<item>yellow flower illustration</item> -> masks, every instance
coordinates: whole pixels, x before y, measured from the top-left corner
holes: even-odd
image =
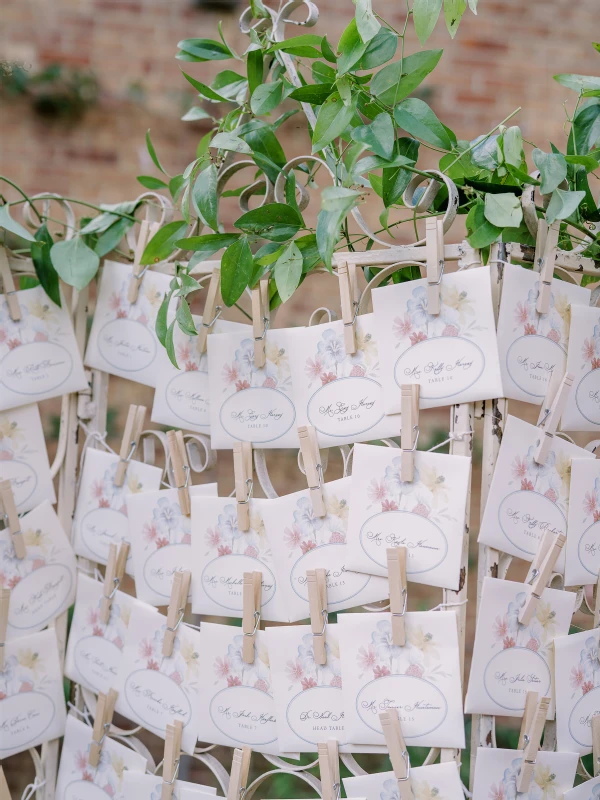
[[[129,623],[131,610],[129,607],[125,606],[121,606],[121,618],[125,625],[126,626],[128,627]]]
[[[563,484],[563,487],[567,495],[569,494],[571,473],[571,458],[562,452],[559,452],[557,456],[556,466],[556,470]]]
[[[180,653],[186,663],[187,671],[186,677],[197,674],[199,667],[199,654],[195,650],[191,642],[187,640],[182,640],[180,647]]]
[[[281,371],[287,371],[289,368],[287,352],[267,340],[266,349],[265,348],[267,360],[274,364]]]
[[[556,616],[549,603],[541,601],[537,604],[536,613],[536,617],[548,637],[552,636],[554,632],[556,622],[555,617]]]
[[[356,338],[356,345],[357,351],[361,351],[364,355],[367,366],[377,360],[378,355],[377,344],[370,333],[365,333],[358,327],[355,338]]]
[[[120,757],[116,755],[112,755],[111,761],[112,767],[116,775],[119,782],[119,786],[121,785],[125,768],[124,760]]]
[[[551,770],[549,766],[542,764],[536,764],[534,772],[534,782],[540,787],[544,793],[543,797],[549,799],[558,797],[556,790],[557,789],[556,776]]]
[[[433,499],[433,505],[436,507],[443,503],[448,503],[448,496],[445,483],[445,479],[443,475],[439,475],[435,468],[430,468],[423,466],[420,471],[420,475],[421,481],[428,490],[432,493]]]
[[[556,310],[563,320],[566,326],[568,326],[570,322],[570,315],[571,309],[570,304],[568,298],[566,294],[556,294],[554,298],[554,306]]]
[[[474,311],[471,302],[466,292],[462,291],[460,293],[456,287],[445,287],[442,282],[441,296],[443,304],[457,311],[459,316],[459,323],[464,324],[467,315],[473,315]]]
[[[412,780],[411,783],[415,800],[439,800],[439,789],[436,787],[432,787],[427,781],[419,782]]]
[[[29,308],[30,313],[35,317],[45,322],[49,322],[55,317],[52,309],[49,305],[45,304],[38,300],[37,301],[32,302]]]
[[[22,429],[18,427],[17,423],[10,420],[9,416],[0,416],[0,441],[6,438],[18,443],[23,437],[23,433]]]
[[[27,649],[18,651],[18,663],[23,667],[29,669],[37,676],[38,671],[41,667],[42,663],[38,653],[30,649]]]
[[[270,663],[269,660],[269,655],[267,649],[261,641],[256,646],[256,652],[261,662],[268,668]]]
[[[40,529],[35,530],[31,529],[26,529],[23,533],[24,540],[26,545],[29,546],[39,547],[44,552],[46,552],[48,539],[49,539],[48,535]]]
[[[327,644],[331,656],[335,658],[340,658],[339,642],[332,636],[328,633]]]
[[[263,519],[259,513],[254,512],[250,514],[250,525],[251,529],[255,531],[259,537],[266,537],[266,533]]]
[[[144,296],[153,307],[157,307],[161,304],[163,297],[161,293],[154,284],[150,283],[145,287]]]
[[[143,484],[139,480],[136,474],[130,469],[129,469],[127,473],[127,485],[130,492],[134,494],[141,492],[143,488]]]
[[[426,661],[436,658],[439,658],[439,653],[436,642],[434,640],[432,634],[424,632],[423,628],[419,626],[416,628],[409,627],[407,634],[407,638],[410,644],[421,651],[425,657]]]
[[[347,521],[349,510],[348,502],[344,499],[340,500],[334,495],[329,497],[327,497],[325,503],[327,513],[338,517],[344,521]]]

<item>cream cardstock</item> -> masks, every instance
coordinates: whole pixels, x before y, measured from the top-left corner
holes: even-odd
[[[0,294],[0,412],[88,388],[70,316],[63,299],[63,307],[59,308],[47,295],[40,285],[33,288],[15,292],[21,311],[20,321],[11,320],[5,296]]]
[[[465,712],[505,716],[522,717],[525,705],[527,691],[532,690],[543,696],[554,698],[554,686],[552,666],[552,651],[559,639],[567,634],[575,608],[576,594],[550,589],[544,589],[531,622],[526,626],[519,623],[518,616],[531,590],[530,585],[487,577],[484,581],[477,622],[469,682],[465,703]],[[548,719],[554,719],[554,702],[551,702]]]
[[[123,541],[130,541],[126,500],[128,495],[132,494],[158,490],[161,482],[162,472],[160,468],[137,461],[131,461],[128,466],[123,487],[114,486],[114,477],[119,459],[118,455],[91,448],[86,450],[73,522],[73,543],[76,554],[102,564],[106,564],[110,543],[118,545]],[[133,575],[133,561],[131,551],[127,563],[127,572]]]
[[[235,441],[249,441],[259,448],[297,447],[297,419],[290,367],[288,331],[284,329],[269,329],[266,338],[266,365],[258,370],[254,364],[254,338],[244,333],[225,333],[207,337],[208,375],[211,394],[210,417],[211,444],[213,449],[231,449]]]
[[[374,289],[372,295],[382,368],[382,380],[387,414],[400,412],[401,395],[400,388],[403,383],[421,383],[420,405],[421,409],[494,398],[503,396],[492,302],[489,267],[480,267],[443,276],[440,288],[440,315],[428,314],[426,280],[422,279]]]
[[[516,785],[522,762],[523,751],[504,749],[478,747],[475,765],[473,795],[474,800],[526,800],[562,800],[568,796],[564,793],[573,786],[577,765],[577,756],[569,753],[538,751],[533,775],[528,792],[517,793]]]
[[[413,482],[401,481],[401,455],[398,449],[372,445],[357,444],[354,449],[351,490],[352,498],[348,522],[348,569],[387,577],[386,548],[400,546],[407,547],[407,580],[456,590],[459,584],[462,544],[465,533],[465,513],[471,466],[471,458],[416,451],[415,456],[415,469]]]
[[[182,514],[178,498],[178,490],[175,488],[127,495],[126,499],[136,587],[136,596],[144,602],[158,606],[169,605],[174,572],[191,568],[192,549],[191,542],[191,517]],[[217,495],[217,483],[189,486],[190,497]]]
[[[142,775],[131,772],[125,772],[123,778],[124,796],[129,800],[160,800],[162,788],[162,776]],[[173,790],[172,800],[203,800],[203,798],[214,798],[216,794],[216,789],[176,779]]]
[[[557,534],[566,534],[569,497],[571,459],[580,458],[595,459],[593,454],[572,444],[559,436],[555,436],[545,464],[539,466],[534,458],[541,435],[537,427],[510,415],[507,421],[482,520],[478,541],[528,561],[532,561],[543,535],[549,530]],[[556,570],[562,573],[564,569],[564,554],[560,555]]]
[[[273,553],[277,574],[280,578],[286,605],[290,615],[290,622],[309,618],[308,593],[306,579],[306,569],[325,568],[327,572],[327,594],[329,611],[333,612],[388,598],[390,593],[386,579],[350,571],[347,564],[349,548],[346,542],[349,509],[353,490],[352,478],[344,478],[323,484],[323,493],[327,513],[325,517],[316,517],[308,489],[265,502],[262,512]]]
[[[171,362],[165,348],[159,347],[157,362],[157,375],[151,419],[154,422],[196,432],[208,434],[210,430],[210,399],[208,373],[208,358],[206,353],[199,353],[197,336],[188,336],[175,324],[174,331],[174,348],[179,368],[175,368]],[[229,332],[244,332],[246,336],[252,336],[252,326],[218,319],[211,329],[211,336]],[[193,319],[197,330],[201,329],[202,317],[194,315]]]
[[[200,633],[185,624],[180,624],[175,638],[172,655],[166,658],[162,654],[163,639],[166,628],[166,617],[158,613],[153,609],[139,603],[132,607],[126,641],[119,672],[114,688],[118,691],[116,711],[164,739],[167,725],[175,719],[183,721],[182,750],[191,755],[196,742],[199,717],[200,676],[201,652],[204,658],[205,650],[201,648]]]
[[[410,612],[405,615],[407,642],[402,648],[392,643],[391,618],[390,613],[345,614],[337,617],[341,658],[346,735],[350,741],[360,743],[385,744],[379,714],[389,708],[397,708],[406,744],[433,747],[463,748],[465,743],[456,613],[452,611]]]
[[[566,792],[563,797],[563,800],[598,800],[600,797],[600,776],[587,781],[584,783]]]
[[[590,298],[589,290],[561,280],[553,280],[549,313],[541,315],[536,311],[536,304],[539,293],[539,274],[517,265],[507,264],[504,266],[501,301],[498,322],[498,346],[505,397],[540,405],[546,394],[550,377],[555,368],[560,375],[564,374],[567,363],[567,350],[569,346],[569,328],[571,319],[575,320],[586,311]],[[571,311],[571,306],[577,306],[576,313]]]
[[[561,689],[557,691],[556,704],[556,725],[558,750],[577,752],[582,755],[592,752],[592,735],[591,722],[593,715],[600,712],[600,665],[598,661],[600,630],[594,629],[563,637],[555,641],[555,673],[556,685]]]
[[[415,800],[464,800],[464,794],[456,761],[417,767],[411,767],[410,776],[410,782]],[[382,772],[342,779],[348,797],[364,796],[368,800],[398,800],[398,784],[393,772]]]
[[[131,796],[126,787],[125,777],[129,775],[136,781],[143,780],[146,767],[146,759],[130,748],[108,737],[104,740],[97,768],[89,765],[89,756],[93,735],[93,728],[72,715],[68,715],[56,788],[56,798],[63,800],[103,800],[108,797],[114,800],[131,800]]]
[[[46,630],[5,644],[4,669],[0,673],[0,760],[64,735],[66,715],[62,676],[55,630]]]
[[[600,461],[578,458],[571,460],[571,473],[568,518],[567,541],[565,547],[565,583],[569,586],[597,583],[600,566]]]
[[[316,428],[320,446],[328,447],[398,435],[400,430],[400,417],[386,416],[381,379],[380,345],[377,339],[373,313],[358,316],[355,324],[357,351],[353,354],[346,353],[344,338],[344,324],[341,320],[289,331],[292,377],[299,425],[310,424]]]
[[[20,638],[46,627],[51,621],[68,609],[74,600],[76,587],[76,559],[70,542],[52,506],[47,500],[35,509],[21,517],[21,527],[27,552],[23,559],[17,559],[8,528],[0,531],[0,585],[11,589],[7,636],[8,640]]]
[[[565,409],[561,418],[561,429],[567,431],[600,431],[600,309],[593,307],[579,307],[571,315],[570,336],[567,359],[567,370],[576,377],[570,391]]]
[[[0,413],[0,481],[10,480],[18,513],[30,511],[45,500],[54,503],[56,499],[48,458],[45,441],[39,410],[37,404],[31,404]]]

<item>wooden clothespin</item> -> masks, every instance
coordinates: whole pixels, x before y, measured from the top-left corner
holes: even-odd
[[[183,722],[176,718],[172,723],[167,723],[166,729],[163,766],[162,773],[163,777],[161,791],[161,800],[170,800],[173,796],[174,786],[179,772],[181,751],[181,743],[183,728]]]
[[[593,768],[593,774],[596,778],[600,773],[600,713],[596,713],[592,717],[591,723],[592,733]]]
[[[517,778],[517,792],[527,792],[529,788],[534,771],[535,764],[550,703],[550,697],[542,697],[537,704],[533,718],[527,733],[524,734],[524,743],[523,758],[519,774]]]
[[[189,517],[191,513],[191,502],[189,488],[191,471],[186,450],[183,434],[181,430],[169,430],[167,434],[167,441],[170,460],[172,468],[175,485],[178,491],[178,500],[182,514]]]
[[[103,594],[101,601],[100,614],[101,620],[104,624],[108,624],[114,597],[123,579],[130,547],[129,543],[122,541],[117,551],[117,545],[113,543],[109,544],[109,549],[104,581]]]
[[[245,793],[248,779],[251,755],[253,753],[249,747],[234,748],[234,750],[228,788],[227,795],[227,800],[242,800]]]
[[[317,439],[316,429],[312,425],[298,426],[298,433],[301,453],[309,490],[313,511],[317,517],[323,517],[327,514],[324,501],[322,484],[323,476],[321,457]]]
[[[202,316],[202,324],[198,332],[198,339],[197,344],[199,353],[202,354],[206,352],[208,335],[212,332],[212,328],[222,312],[222,300],[220,291],[221,269],[215,266],[212,271]]]
[[[14,280],[10,267],[5,247],[0,244],[0,278],[1,279],[10,317],[12,321],[20,321],[22,315]]]
[[[170,599],[168,607],[166,623],[166,628],[163,640],[162,651],[162,655],[166,657],[172,656],[174,643],[178,629],[183,619],[187,603],[189,590],[191,579],[191,572],[188,570],[179,570],[174,573]]]
[[[401,800],[414,800],[410,778],[410,758],[403,735],[397,709],[390,708],[379,715],[386,744],[394,773],[397,783]]]
[[[10,796],[8,784],[3,770],[2,766],[0,766],[0,800],[10,800]]]
[[[92,767],[97,767],[98,765],[104,741],[109,732],[111,725],[116,701],[118,694],[116,690],[110,689],[107,694],[100,692],[98,698],[89,755],[88,759],[89,763]]]
[[[259,369],[265,366],[266,360],[266,341],[267,333],[270,323],[270,304],[269,297],[268,278],[262,278],[259,283],[252,291],[251,297],[252,307],[252,317],[254,344],[254,366]]]
[[[566,536],[562,534],[556,534],[551,531],[546,531],[541,541],[537,552],[530,569],[528,582],[532,588],[519,615],[519,623],[525,626],[529,624],[535,612],[542,594],[551,576],[557,560],[566,541]]]
[[[531,727],[537,707],[538,701],[538,693],[534,691],[527,691],[525,704],[518,743],[517,750],[524,750],[526,743],[526,737]]]
[[[327,660],[326,647],[326,630],[328,619],[328,604],[327,595],[326,572],[324,568],[306,570],[310,618],[313,642],[314,660],[317,665],[325,665]]]
[[[10,590],[6,588],[0,588],[0,671],[4,669],[5,649],[5,645],[7,637],[8,621],[10,598]]]
[[[540,281],[538,297],[536,303],[536,310],[540,315],[549,313],[553,275],[557,251],[559,231],[559,223],[553,223],[549,228],[545,220],[541,218],[538,221],[538,228],[536,240],[535,263],[539,268]]]
[[[440,315],[440,287],[444,271],[444,241],[443,222],[440,217],[426,219],[426,269],[427,291],[427,310],[430,315]]]
[[[239,531],[248,531],[250,527],[250,500],[252,495],[253,487],[252,446],[250,442],[236,442],[233,446],[233,457],[235,488],[235,492],[237,504],[237,523]]]
[[[538,427],[540,431],[541,437],[537,450],[533,457],[536,463],[543,465],[546,461],[552,445],[553,439],[559,424],[566,405],[569,393],[574,380],[574,375],[571,373],[565,373],[550,405],[544,409],[544,413]]]
[[[404,545],[386,549],[387,559],[390,604],[393,644],[399,646],[404,646],[406,642],[405,618],[407,603],[407,582],[406,575],[407,549]]]
[[[129,282],[128,293],[128,302],[134,305],[137,301],[142,280],[148,266],[142,266],[140,263],[144,251],[148,243],[156,233],[160,227],[160,223],[156,222],[152,223],[147,220],[142,220],[134,256],[133,272]]]
[[[26,547],[22,531],[11,483],[8,479],[0,482],[0,508],[2,511],[5,528],[9,529],[11,535],[11,539],[17,558],[22,559],[26,556]]]
[[[135,452],[138,446],[146,415],[146,407],[131,404],[129,410],[125,425],[114,481],[114,485],[118,487],[122,487],[124,483],[128,464],[132,459]]]
[[[417,446],[419,434],[419,416],[420,384],[402,384],[401,392],[401,481],[413,482],[414,473],[414,456]]]
[[[347,354],[351,354],[356,352],[356,345],[355,328],[359,305],[357,294],[356,266],[353,264],[343,263],[338,265],[337,271],[339,282],[341,304],[342,318],[344,326],[344,335],[345,349]]]
[[[321,785],[321,794],[322,800],[339,800],[341,791],[340,773],[339,764],[339,749],[338,740],[334,739],[330,739],[326,742],[322,742],[318,743],[318,756]]]
[[[261,615],[262,593],[262,573],[257,571],[243,573],[243,608],[242,617],[243,647],[242,654],[244,663],[254,664],[254,650],[255,636],[260,624]]]

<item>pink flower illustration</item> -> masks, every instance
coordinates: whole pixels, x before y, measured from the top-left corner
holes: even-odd
[[[8,589],[12,589],[16,586],[17,586],[21,579],[21,577],[17,575],[14,575],[8,582]]]
[[[198,364],[192,361],[186,361],[184,364],[184,371],[188,372],[189,371],[198,371]]]
[[[330,686],[341,689],[342,687],[342,680],[341,676],[337,675],[332,678],[330,682]]]
[[[514,460],[511,466],[511,470],[513,478],[519,480],[523,478],[527,475],[527,464],[525,458],[520,458],[518,455]]]
[[[269,688],[267,682],[262,679],[258,679],[254,684],[254,688],[260,690],[258,691],[267,692]]]
[[[109,306],[111,310],[115,311],[120,308],[121,304],[121,299],[119,295],[115,292],[113,292],[109,300]]]
[[[300,661],[297,659],[294,661],[288,661],[285,668],[289,680],[293,682],[298,682],[303,678],[304,674],[304,669]]]
[[[155,671],[159,671],[159,665],[157,661],[153,659],[149,659],[147,662],[146,668],[149,670]]]
[[[185,344],[181,344],[177,346],[177,356],[179,361],[186,361],[190,360],[191,356],[190,346],[189,342]]]
[[[93,783],[93,777],[91,773],[87,770],[85,770],[82,775],[82,780],[88,782]]]
[[[302,551],[303,554],[305,554],[311,550],[316,548],[316,546],[315,542],[311,541],[300,542],[300,547]]]
[[[267,377],[263,382],[262,386],[265,388],[269,388],[273,389],[277,387],[277,382],[275,378],[273,377]]]
[[[107,499],[103,497],[99,499],[99,507],[102,508],[108,508],[110,507],[110,503],[108,499]]]
[[[516,643],[514,639],[515,638],[509,637],[508,636],[504,638],[503,643],[503,649],[508,649],[514,647],[515,647]]]
[[[526,645],[526,648],[534,652],[537,652],[539,648],[539,643],[536,639],[532,637],[528,641]]]
[[[177,685],[181,686],[183,682],[183,677],[179,671],[175,671],[169,676]]]
[[[21,345],[21,341],[18,339],[14,338],[8,340],[7,345],[9,349],[10,350],[11,350],[15,349]]]
[[[496,639],[503,640],[508,634],[508,622],[506,616],[501,617],[497,616],[494,622],[493,627],[493,633]]]
[[[144,639],[140,642],[139,647],[140,657],[144,659],[149,659],[153,654],[154,650],[152,640]]]
[[[222,679],[228,676],[230,672],[230,663],[226,656],[222,659],[218,657],[216,660],[214,667],[216,673],[219,678]]]
[[[551,329],[547,334],[547,338],[548,338],[557,344],[560,340],[560,334],[557,330],[553,329]]]
[[[364,376],[366,372],[365,368],[359,365],[354,365],[350,373],[350,377],[362,377]]]
[[[158,531],[156,525],[153,523],[145,523],[143,527],[143,536],[145,540],[149,543],[153,542],[157,539],[158,535]]]
[[[320,376],[322,384],[323,385],[333,382],[337,379],[337,377],[334,373],[330,372],[331,373],[324,373]]]
[[[429,516],[429,510],[424,504],[420,503],[418,505],[413,508],[412,513],[422,516],[427,517]]]
[[[595,688],[593,682],[591,681],[585,681],[582,685],[581,687],[583,694],[586,694]]]
[[[242,390],[251,388],[251,384],[246,380],[239,380],[235,382],[235,386],[236,392],[242,391]]]
[[[19,693],[27,693],[33,691],[33,683],[29,681],[26,681],[22,682],[19,689]]]
[[[492,785],[488,794],[488,800],[506,800],[504,788],[502,784]]]
[[[301,539],[301,533],[299,529],[295,524],[290,528],[285,528],[283,538],[286,545],[289,549],[296,549],[300,545]]]
[[[161,537],[156,540],[156,545],[157,549],[159,549],[168,545],[170,540],[166,537]]]
[[[123,642],[121,638],[122,637],[117,636],[112,642],[118,649],[122,650],[123,648]]]
[[[421,342],[426,340],[428,338],[424,332],[416,332],[411,334],[409,338],[410,338],[411,346],[413,346]]]
[[[102,788],[105,793],[111,797],[115,797],[115,789],[111,785],[107,784]]]
[[[357,658],[359,666],[362,670],[367,670],[372,668],[376,664],[377,660],[376,652],[373,647],[370,645],[366,647],[360,647],[359,649]]]
[[[48,340],[48,335],[44,333],[40,332],[37,332],[34,337],[34,341],[37,342],[47,342]]]
[[[228,687],[239,686],[243,685],[241,679],[237,676],[233,676],[231,675],[227,677],[227,683]]]
[[[518,324],[525,324],[528,319],[528,309],[526,304],[519,302],[516,307],[515,312],[515,319]]]
[[[189,533],[185,533],[182,538],[181,543],[185,545],[190,545],[191,543],[191,534]]]
[[[571,687],[575,689],[580,688],[584,681],[584,672],[582,666],[575,666],[571,668],[570,679],[569,677]]]
[[[549,499],[554,503],[556,503],[558,499],[558,495],[556,491],[552,488],[549,488],[544,494],[545,497]]]
[[[393,325],[393,332],[396,337],[400,339],[410,335],[413,329],[412,321],[409,315],[405,315],[403,319],[399,317],[394,318]]]
[[[600,510],[598,510],[593,512],[593,516],[594,522],[596,522],[600,521]]]
[[[594,339],[589,339],[585,338],[581,351],[582,358],[586,361],[590,361],[594,358],[595,354],[595,343]]]
[[[232,551],[230,547],[226,545],[220,545],[217,552],[219,557],[229,555],[233,552]]]
[[[222,377],[223,381],[226,385],[230,385],[235,383],[238,379],[238,375],[237,368],[233,366],[224,365],[222,371]]]
[[[205,540],[208,546],[212,549],[218,546],[221,540],[221,536],[220,532],[218,528],[208,528],[205,536]]]
[[[307,376],[311,381],[319,378],[323,369],[323,364],[320,358],[317,355],[314,360],[310,358],[307,359],[305,367],[305,372]]]
[[[116,317],[119,319],[123,319],[127,318],[128,314],[127,310],[122,309],[118,309],[116,313]]]
[[[367,489],[368,498],[372,502],[381,502],[387,495],[387,488],[384,481],[379,481],[376,479],[372,479]]]
[[[390,675],[390,669],[386,666],[382,666],[376,665],[373,669],[374,678],[376,679]]]
[[[584,500],[584,509],[586,514],[589,515],[593,513],[597,508],[596,496],[592,493],[586,492]]]
[[[537,331],[534,325],[527,323],[524,327],[524,334],[527,335],[534,335],[538,332]]]
[[[244,555],[254,558],[258,558],[258,552],[257,548],[251,545],[249,545],[244,551]]]
[[[594,357],[591,362],[591,366],[592,370],[594,370],[600,368],[600,358]]]
[[[416,664],[411,664],[406,670],[405,674],[414,677],[421,678],[423,674],[424,670],[420,665]]]
[[[88,624],[93,625],[97,624],[99,620],[99,609],[91,609],[91,607],[88,613]]]
[[[78,751],[75,756],[75,765],[79,771],[83,771],[87,767],[88,763],[88,758],[87,753],[81,752],[83,751]]]
[[[104,491],[103,481],[97,480],[92,483],[92,494],[95,499],[99,499],[103,497]]]
[[[102,628],[98,625],[97,625],[93,627],[92,631],[92,635],[95,636],[100,637],[104,637],[104,632]]]
[[[459,334],[459,330],[456,326],[452,325],[446,325],[442,332],[442,336],[451,337],[457,337]]]
[[[340,531],[333,531],[329,539],[329,544],[341,544],[345,543],[346,539],[345,534]]]
[[[302,678],[301,683],[303,691],[304,690],[317,687],[317,683],[315,679],[311,677],[307,677],[309,678]]]
[[[533,484],[530,480],[524,479],[521,482],[521,490],[524,491],[534,491],[534,486]]]
[[[386,500],[382,500],[382,511],[385,512],[394,511],[398,510],[398,504],[394,501]]]

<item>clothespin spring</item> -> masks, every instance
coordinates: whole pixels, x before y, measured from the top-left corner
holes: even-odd
[[[162,783],[168,786],[173,786],[177,780],[180,768],[181,761],[179,757],[174,764],[174,769],[173,776],[171,780],[165,780],[164,777]]]
[[[268,330],[270,326],[270,319],[264,315],[262,319],[263,325],[263,333],[259,336],[255,336],[254,339],[257,343],[265,339]]]
[[[411,447],[407,448],[401,448],[405,452],[415,452],[417,449],[420,432],[420,428],[418,425],[414,425],[413,430],[416,434],[414,439],[414,443]]]
[[[258,610],[254,610],[254,629],[250,632],[243,632],[243,636],[254,637],[259,627],[261,618],[261,612]]]
[[[442,258],[438,262],[440,272],[439,277],[436,281],[428,281],[428,286],[438,286],[441,284],[444,273],[445,266],[445,262]]]
[[[136,274],[135,271],[131,276],[131,278],[137,281],[141,284],[144,275],[148,269],[150,265],[145,265],[141,271],[141,272]]]
[[[252,497],[253,491],[253,479],[251,478],[246,479],[247,495],[245,500],[238,500],[237,503],[243,505],[248,505]]]
[[[352,327],[355,323],[359,313],[360,301],[356,300],[353,300],[352,305],[354,309],[353,316],[351,321],[344,322],[344,327]]]
[[[402,589],[403,605],[402,611],[398,612],[391,612],[391,617],[404,617],[406,613],[407,605],[407,598],[408,596],[406,587]]]
[[[178,619],[176,623],[173,627],[166,625],[166,630],[174,634],[177,632],[182,622],[185,615],[185,605],[178,609]]]
[[[313,636],[324,636],[325,634],[328,623],[328,610],[324,608],[321,612],[323,619],[323,625],[322,629],[320,633],[312,633]]]
[[[220,317],[223,311],[223,307],[220,305],[215,306],[215,314],[210,322],[202,322],[202,326],[208,330],[212,328],[216,322]]]
[[[103,733],[99,741],[97,741],[92,738],[92,744],[96,745],[99,749],[102,747],[104,741],[108,735],[111,726],[111,722],[105,722],[102,729]]]
[[[410,780],[411,765],[409,752],[405,748],[402,752],[402,757],[405,763],[406,769],[406,775],[403,777],[396,777],[398,784],[403,783]]]

